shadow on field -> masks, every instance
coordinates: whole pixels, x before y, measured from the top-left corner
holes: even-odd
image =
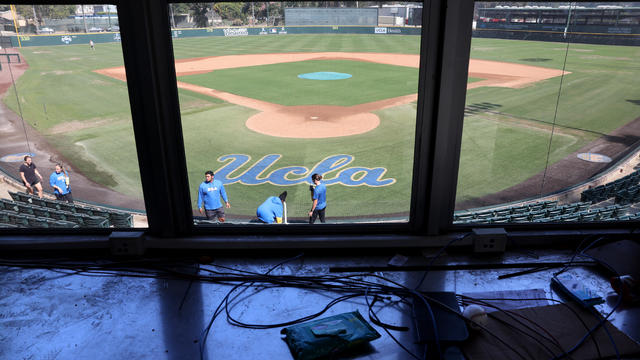
[[[479,113],[493,110],[503,106],[500,104],[495,104],[486,102],[482,102],[482,103],[471,104],[465,107],[464,112],[464,116],[470,116]]]
[[[608,142],[613,143],[617,143],[621,144],[630,145],[629,146],[634,144],[640,140],[640,136],[628,134],[622,136],[607,135],[603,135],[602,138]]]
[[[631,100],[627,99],[626,101],[636,105],[640,106],[640,100]]]
[[[552,60],[553,59],[545,58],[522,58],[524,59],[519,59],[520,61],[535,62],[543,62]]]

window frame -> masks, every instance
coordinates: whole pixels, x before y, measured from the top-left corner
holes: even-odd
[[[512,231],[536,232],[548,235],[547,230],[576,231],[583,228],[605,232],[612,228],[635,228],[638,222],[549,224],[452,225],[459,165],[474,7],[475,1],[423,0],[422,25],[418,97],[410,217],[406,224],[327,224],[320,226],[297,225],[249,226],[243,225],[195,226],[193,222],[177,88],[168,4],[173,1],[135,0],[95,1],[90,4],[113,4],[117,6],[129,98],[145,205],[149,225],[147,229],[0,229],[0,249],[5,240],[16,239],[18,234],[25,234],[24,239],[40,239],[54,242],[76,237],[81,247],[87,244],[80,239],[103,241],[113,231],[141,231],[151,239],[149,246],[160,248],[238,248],[373,247],[409,247],[442,246],[452,237],[478,227],[500,227]],[[59,5],[70,1],[47,0],[39,3]],[[18,0],[16,4],[30,4],[35,2]]]

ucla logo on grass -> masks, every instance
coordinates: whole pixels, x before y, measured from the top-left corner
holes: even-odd
[[[246,185],[258,185],[266,183],[281,186],[287,186],[305,183],[311,184],[310,176],[315,173],[324,175],[323,183],[328,185],[337,184],[348,186],[359,186],[380,187],[394,184],[397,180],[393,178],[384,178],[387,169],[382,167],[371,168],[363,167],[347,167],[354,161],[354,156],[344,154],[332,155],[322,160],[310,169],[303,166],[287,166],[278,168],[274,166],[283,155],[277,154],[265,155],[244,171],[238,170],[251,162],[250,155],[236,154],[229,154],[218,158],[218,162],[227,162],[215,172],[215,177],[224,184],[240,183]]]

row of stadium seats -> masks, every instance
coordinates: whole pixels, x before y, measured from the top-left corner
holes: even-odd
[[[633,203],[640,202],[640,185],[634,185],[628,188],[618,191],[615,195],[615,203],[620,204],[629,204]]]
[[[70,221],[40,218],[33,215],[25,214],[20,214],[12,211],[0,210],[0,227],[5,228],[11,227],[46,228],[77,228],[81,226]]]
[[[466,221],[474,219],[483,219],[497,217],[505,217],[509,215],[520,215],[557,207],[557,201],[543,201],[530,204],[514,206],[505,208],[482,210],[474,212],[463,211],[455,212],[454,215],[454,221]]]
[[[116,227],[133,227],[133,216],[127,213],[109,210],[104,210],[99,208],[53,200],[41,198],[36,196],[23,193],[9,192],[9,194],[14,201],[28,206],[32,206],[70,213],[86,215],[91,216],[95,216],[108,219],[109,225]],[[95,225],[87,225],[92,227]]]
[[[69,212],[61,210],[57,210],[50,208],[44,208],[33,205],[28,205],[25,203],[20,203],[4,199],[0,199],[0,210],[5,212],[23,216],[26,215],[32,216],[38,219],[64,221],[72,223],[81,227],[95,227],[104,228],[110,226],[109,219],[104,217],[94,216],[83,214]]]
[[[628,212],[630,208],[629,204],[624,205],[616,204],[607,207],[599,208],[590,208],[590,203],[586,203],[580,202],[552,207],[534,211],[530,211],[523,213],[515,213],[502,215],[500,210],[494,212],[494,216],[486,216],[487,212],[484,211],[474,218],[454,220],[454,224],[475,224],[498,223],[529,222],[547,222],[570,221],[603,221],[620,219],[621,217],[628,216]],[[623,219],[628,221],[628,218]]]
[[[637,186],[640,181],[640,170],[636,170],[636,171],[626,176],[611,182],[586,190],[581,193],[581,201],[590,201],[594,203],[601,202],[613,197],[617,199],[619,194],[632,187]]]

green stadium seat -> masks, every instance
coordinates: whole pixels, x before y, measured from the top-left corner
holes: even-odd
[[[606,209],[602,211],[599,211],[598,214],[598,220],[604,220],[612,218],[614,211],[614,209]]]
[[[0,222],[0,228],[18,228],[18,226],[12,224]]]
[[[82,206],[76,205],[74,209],[75,211],[75,213],[83,214],[91,216],[93,215],[93,213],[92,209]]]
[[[512,208],[512,214],[523,214],[528,212],[529,211],[528,206],[518,206],[520,207],[516,207]]]
[[[597,213],[592,212],[590,213],[585,213],[580,215],[580,220],[583,221],[595,221],[598,215]]]
[[[618,217],[625,215],[629,212],[631,205],[629,204],[624,204],[626,205],[621,205],[615,209],[614,208],[614,212],[613,216]]]
[[[473,214],[465,213],[467,214],[456,215],[455,219],[458,220],[462,221],[466,221],[470,220],[474,218],[474,216]]]
[[[77,228],[80,227],[76,224],[72,222],[60,220],[47,219],[46,221],[50,228]]]
[[[49,217],[50,219],[59,220],[67,220],[65,213],[55,209],[50,209],[49,214],[50,215]]]
[[[553,217],[558,216],[562,213],[563,209],[553,208],[555,209],[552,209],[547,212],[547,216],[549,217]]]
[[[502,210],[496,211],[495,215],[500,217],[504,217],[509,215],[511,214],[511,210],[509,209],[504,209],[506,210]]]
[[[31,205],[27,205],[24,203],[17,203],[16,206],[18,208],[18,212],[22,214],[25,214],[34,215],[34,211]]]
[[[11,224],[17,225],[23,227],[28,227],[29,225],[28,221],[28,217],[20,214],[9,214],[9,220]]]
[[[100,228],[105,228],[110,226],[108,218],[96,216],[86,216],[83,218],[85,226],[89,227]]]
[[[29,227],[36,228],[47,228],[49,227],[46,219],[35,217],[33,218],[27,218],[27,219],[29,226]]]
[[[510,222],[510,219],[508,218],[497,218],[493,220],[492,223],[506,223]]]
[[[59,210],[59,208],[56,202],[55,201],[46,199],[47,200],[44,200],[45,207],[56,210]]]
[[[545,204],[541,203],[537,203],[529,206],[529,210],[532,211],[539,211],[545,208]]]
[[[494,215],[491,211],[491,213],[484,212],[476,215],[476,218],[479,219],[489,219],[493,217],[494,217]]]
[[[133,217],[131,214],[122,212],[109,212],[109,220],[112,226],[117,227],[133,227]]]
[[[16,207],[17,203],[11,200],[4,199],[0,199],[0,208],[1,210],[5,210],[18,211],[14,208]]]
[[[521,215],[517,216],[512,216],[510,220],[513,222],[528,222],[529,220],[529,219],[528,215]]]
[[[71,213],[75,213],[76,206],[75,206],[72,204],[65,202],[57,201],[58,208],[63,211]]]
[[[530,219],[532,220],[532,221],[546,218],[546,213],[540,213],[532,215]]]
[[[19,193],[15,192],[8,191],[9,194],[12,200],[17,202],[18,201],[23,201],[19,199],[21,198],[20,197]]]
[[[49,218],[50,216],[50,211],[49,209],[35,206],[33,206],[32,209],[35,216],[40,217]]]

